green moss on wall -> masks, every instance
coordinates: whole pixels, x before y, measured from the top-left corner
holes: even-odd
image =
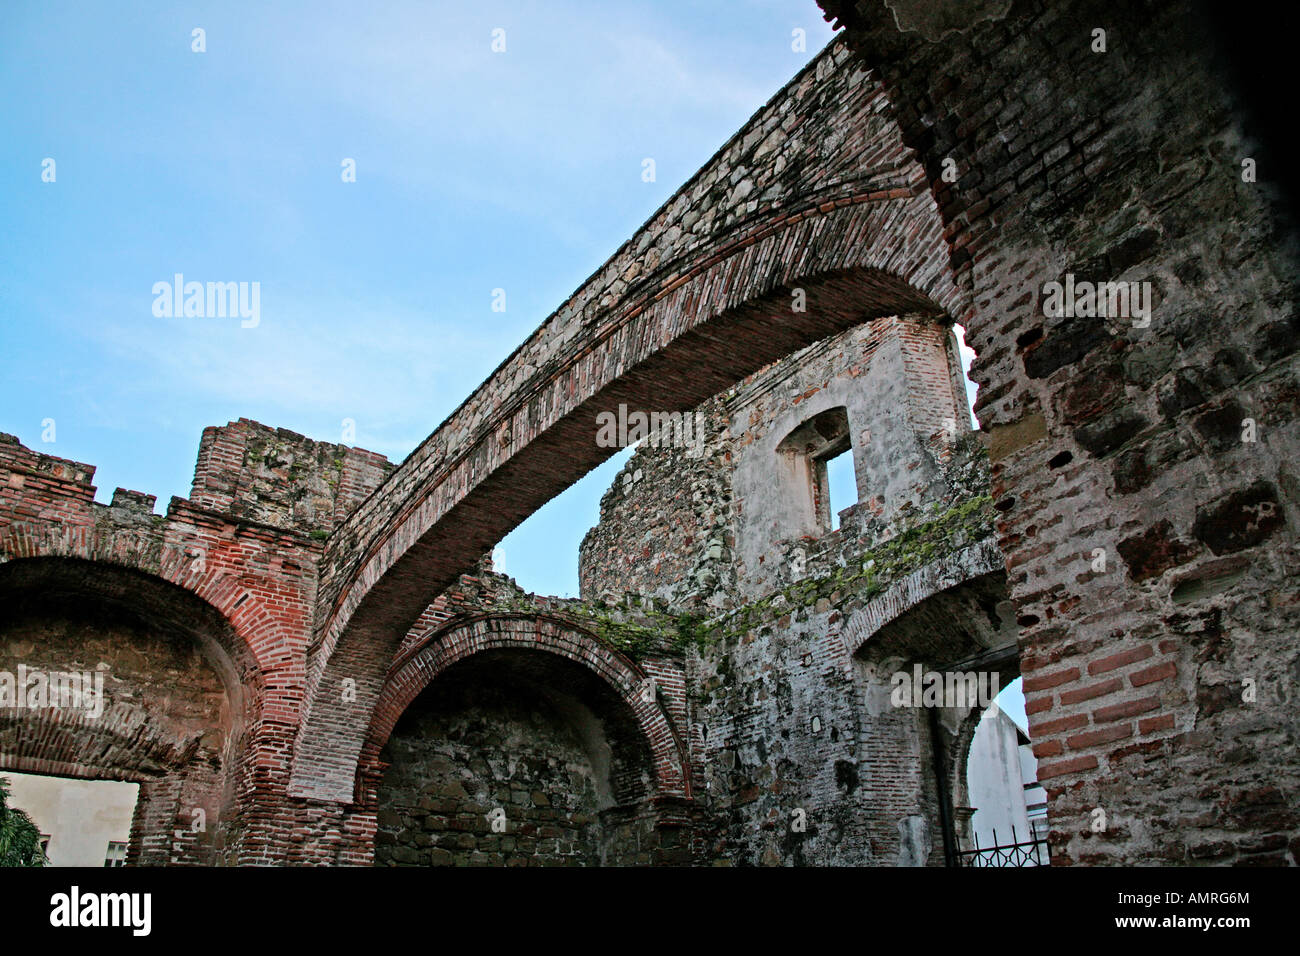
[[[933,517],[910,528],[826,575],[800,580],[735,610],[705,626],[710,640],[726,641],[740,636],[772,618],[774,613],[795,614],[801,621],[821,599],[836,606],[848,598],[865,602],[877,596],[893,583],[927,564],[970,545],[992,533],[993,515],[990,496],[978,496],[946,510],[932,509]]]

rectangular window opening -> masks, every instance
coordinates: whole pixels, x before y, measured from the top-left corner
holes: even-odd
[[[827,483],[830,530],[837,530],[840,526],[840,517],[839,512],[858,503],[858,493],[852,448],[848,447],[825,461]]]

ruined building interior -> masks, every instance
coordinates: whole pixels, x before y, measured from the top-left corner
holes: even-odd
[[[108,506],[95,503],[94,467],[0,440],[0,668],[104,673],[102,715],[0,707],[0,771],[131,782],[138,787],[124,858],[128,864],[957,866],[974,850],[967,759],[988,699],[920,706],[894,696],[899,673],[993,674],[992,695],[1023,677],[1028,739],[1047,811],[1042,864],[1296,864],[1300,859],[1295,580],[1300,402],[1294,232],[1275,189],[1240,178],[1240,158],[1252,151],[1239,106],[1209,66],[1211,41],[1180,2],[1125,12],[1083,2],[981,3],[960,30],[900,17],[876,0],[822,0],[843,30],[403,462],[243,419],[203,431],[191,493],[156,513],[154,496],[119,488]],[[703,427],[690,442],[644,439],[605,494],[579,554],[579,598],[534,596],[491,567],[501,537],[611,454],[594,440],[597,416],[620,408],[688,414]],[[1065,276],[1153,283],[1157,300],[1151,322],[1046,314],[1042,288]],[[1100,18],[1125,40],[1091,71],[1057,55]],[[972,429],[954,325],[975,350],[979,429]],[[851,461],[858,499],[844,508],[830,496],[829,461]]]

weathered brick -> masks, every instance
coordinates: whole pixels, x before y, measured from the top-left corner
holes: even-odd
[[[108,509],[94,504],[93,468],[0,442],[0,583],[29,596],[43,561],[85,561],[80,589],[110,594],[113,574],[140,573],[189,630],[207,625],[244,689],[246,752],[147,783],[134,860],[187,863],[217,855],[195,842],[167,848],[179,798],[235,793],[218,815],[235,839],[219,851],[228,862],[369,863],[378,845],[396,862],[518,863],[591,857],[590,803],[559,807],[549,786],[519,790],[528,832],[481,844],[478,813],[454,802],[444,815],[393,795],[401,828],[378,805],[395,792],[371,728],[397,721],[434,676],[426,650],[547,653],[575,667],[588,700],[622,701],[618,729],[660,797],[652,813],[620,806],[618,859],[638,863],[706,860],[718,847],[746,862],[938,862],[899,835],[940,832],[934,759],[912,708],[864,708],[867,664],[970,659],[1016,620],[1031,715],[1170,678],[1158,695],[1096,708],[1068,743],[1125,745],[1043,764],[1041,778],[1074,777],[1049,791],[1058,862],[1296,862],[1296,779],[1288,709],[1242,702],[1238,677],[1288,674],[1300,618],[1287,523],[1300,444],[1294,377],[1297,266],[1275,190],[1239,181],[1232,159],[1248,150],[1242,103],[1214,66],[1215,30],[1202,9],[1170,0],[1125,11],[1090,0],[1004,5],[958,24],[926,20],[906,26],[877,0],[822,0],[847,28],[395,470],[378,456],[240,422],[205,434],[192,497],[153,517],[151,496],[122,490]],[[601,592],[656,590],[667,610],[602,609],[581,637],[554,623],[579,605],[523,595],[476,563],[515,524],[607,456],[585,424],[620,401],[681,410],[713,402],[755,414],[735,429],[757,446],[788,411],[818,412],[856,376],[876,390],[887,331],[905,390],[875,395],[898,419],[881,456],[841,531],[751,543],[726,457],[696,466],[659,460],[642,493],[626,496],[674,520],[646,527],[612,500],[583,564]],[[1151,281],[1153,321],[1043,315],[1044,285],[1069,273],[1087,281]],[[994,480],[944,425],[962,413],[937,342],[953,320],[967,327]],[[835,837],[780,841],[771,826],[797,798]],[[1105,22],[1117,42],[1104,57],[1037,56],[1080,43],[1079,23]],[[1100,854],[1076,820],[1097,805],[1146,826],[1109,832]],[[57,747],[23,737],[33,767],[97,749],[84,734]],[[807,353],[786,378],[761,370],[799,348],[834,349],[849,341],[864,351],[846,361]],[[1085,714],[1032,723],[1033,744],[1048,752]],[[182,748],[180,731],[153,723],[149,745],[160,759]],[[1117,550],[1126,567],[1080,567],[1093,549]],[[988,494],[972,524],[950,518],[955,505]],[[644,704],[627,685],[644,673],[662,689]],[[1150,640],[1168,660],[1128,673]],[[1254,443],[1233,434],[1249,412],[1261,431]],[[789,308],[794,287],[808,293],[806,313]],[[1244,562],[1220,574],[1208,553]],[[949,157],[961,173],[956,183],[940,175]],[[796,539],[808,567],[791,572]],[[794,392],[764,399],[760,383]],[[952,523],[926,522],[936,504]],[[1062,691],[1086,673],[1100,682]]]
[[[1096,709],[1092,712],[1093,720],[1099,724],[1141,715],[1159,707],[1159,699],[1155,697],[1148,697],[1137,700],[1126,702]]]
[[[1091,661],[1088,665],[1088,674],[1095,675],[1103,673],[1149,658],[1153,653],[1149,644],[1112,654],[1098,660]]]

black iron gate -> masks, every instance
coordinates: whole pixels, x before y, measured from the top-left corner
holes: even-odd
[[[1012,842],[1005,844],[998,843],[996,829],[992,830],[994,846],[979,847],[978,833],[974,835],[975,845],[973,849],[959,851],[956,855],[956,866],[961,867],[1029,867],[1050,865],[1047,837],[1035,837],[1025,841],[1018,841],[1016,831],[1012,826]]]

